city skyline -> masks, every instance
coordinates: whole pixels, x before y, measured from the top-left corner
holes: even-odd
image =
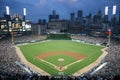
[[[117,5],[117,16],[119,12],[118,10],[119,4],[116,2],[119,0],[110,0],[112,1],[104,0],[99,1],[97,0],[92,0],[94,1],[86,0],[35,0],[30,1],[26,0],[22,1],[18,0],[8,0],[10,1],[4,0],[0,0],[0,1],[2,5],[0,7],[3,9],[0,12],[3,13],[5,12],[5,7],[7,4],[10,8],[10,15],[13,15],[15,13],[19,13],[17,14],[23,15],[22,9],[25,7],[27,10],[27,14],[26,18],[34,22],[36,22],[40,19],[44,19],[48,20],[48,16],[53,13],[51,12],[54,10],[56,10],[56,13],[60,15],[60,19],[70,19],[70,13],[73,13],[74,12],[77,17],[77,12],[78,10],[82,10],[83,12],[83,16],[87,16],[90,13],[92,13],[92,15],[98,14],[96,13],[100,10],[101,10],[103,15],[104,15],[104,9],[107,4],[109,7],[109,13],[108,13],[111,17],[112,13],[112,7],[113,5]],[[0,15],[1,18],[4,15]]]

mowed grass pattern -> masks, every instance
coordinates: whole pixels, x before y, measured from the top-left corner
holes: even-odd
[[[36,58],[36,55],[41,54],[48,53],[46,52],[62,51],[74,52],[85,55],[86,56],[87,56],[83,61],[76,63],[75,64],[70,66],[65,70],[63,71],[65,75],[70,75],[74,73],[84,67],[95,61],[102,53],[101,49],[105,47],[91,45],[78,42],[74,42],[70,40],[52,40],[52,41],[40,43],[31,44],[20,46],[19,45],[20,49],[25,57],[28,61],[42,69],[47,72],[51,74],[52,75],[58,75],[58,72],[60,71],[58,71],[52,66],[39,60],[40,59]],[[52,57],[47,59],[46,57],[46,60],[52,63],[57,65],[58,61],[56,60],[58,56],[59,59],[59,56],[57,55],[56,55]],[[66,59],[66,62],[64,64],[72,63],[73,62],[75,58],[74,57],[72,61],[71,59],[71,61]],[[68,58],[68,57],[72,58],[70,56],[66,57],[66,55],[60,55],[60,57],[63,56],[65,57],[63,58]]]

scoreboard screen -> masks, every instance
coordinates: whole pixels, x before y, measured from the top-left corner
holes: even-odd
[[[31,24],[26,24],[24,28],[23,27],[23,31],[31,31]]]

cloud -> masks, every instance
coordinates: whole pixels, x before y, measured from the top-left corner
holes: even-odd
[[[51,1],[58,2],[65,2],[67,0],[53,0]]]
[[[46,4],[46,0],[40,0],[40,5],[45,5]]]
[[[66,0],[55,0],[59,2],[64,2]]]
[[[71,2],[78,2],[78,0],[71,0]]]
[[[63,2],[67,3],[72,2],[78,2],[78,0],[53,0],[51,1],[58,2]]]

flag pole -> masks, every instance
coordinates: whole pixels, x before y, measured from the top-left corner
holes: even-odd
[[[14,37],[13,26],[12,28],[12,34],[11,32],[12,36],[12,44],[14,44]]]
[[[110,39],[111,34],[109,32],[108,37],[108,45],[110,45],[110,43],[111,37]]]

